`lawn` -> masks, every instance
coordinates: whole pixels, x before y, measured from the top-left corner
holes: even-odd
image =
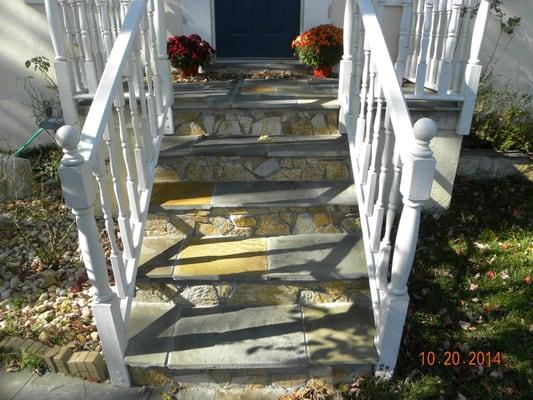
[[[421,235],[409,288],[411,303],[395,379],[388,383],[378,382],[368,376],[351,385],[340,387],[346,398],[371,399],[533,399],[533,288],[531,282],[533,271],[533,184],[522,181],[502,181],[474,182],[462,180],[456,183],[450,212],[441,218],[425,215],[421,227]],[[421,352],[425,352],[423,365]]]

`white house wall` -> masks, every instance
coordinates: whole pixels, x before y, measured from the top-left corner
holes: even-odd
[[[35,131],[36,126],[30,111],[21,103],[28,103],[29,97],[23,88],[23,78],[29,75],[35,75],[33,82],[36,87],[43,88],[43,81],[32,71],[25,68],[24,61],[35,56],[43,55],[48,57],[52,63],[54,58],[48,30],[44,6],[39,4],[26,4],[24,0],[3,0],[0,6],[0,126],[0,150],[4,151],[18,147]],[[47,135],[43,134],[33,143],[42,143],[47,141]],[[55,76],[53,70],[51,75]]]

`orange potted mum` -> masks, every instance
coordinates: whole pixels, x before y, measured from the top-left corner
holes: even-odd
[[[322,78],[331,76],[331,71],[332,67],[340,62],[342,55],[342,34],[342,29],[330,24],[324,24],[310,29],[296,37],[291,44],[295,54],[302,63],[314,69],[314,76]]]

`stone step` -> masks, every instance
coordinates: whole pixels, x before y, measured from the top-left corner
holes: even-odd
[[[160,367],[174,370],[201,371],[218,369],[225,370],[260,369],[292,369],[343,365],[358,366],[375,364],[377,357],[373,341],[375,331],[371,303],[367,301],[358,303],[326,304],[319,306],[307,306],[289,305],[267,306],[213,307],[198,308],[184,307],[169,303],[133,303],[128,328],[129,341],[125,358],[126,364],[136,367]]]
[[[156,172],[156,182],[175,181],[200,181],[204,182],[243,181],[342,181],[351,180],[351,168],[346,136],[338,135],[330,136],[303,136],[299,137],[279,136],[271,137],[268,142],[260,141],[253,137],[179,136],[168,136],[163,139],[159,162]]]
[[[234,182],[224,183],[168,182],[154,184],[152,199],[146,227],[146,236],[172,237],[193,236],[234,236],[257,237],[280,235],[315,233],[357,233],[360,228],[359,217],[353,185],[347,182]]]
[[[240,80],[179,84],[174,86],[175,100],[173,107],[177,135],[197,135],[212,134],[224,136],[241,135],[257,136],[266,135],[322,135],[337,134],[338,111],[339,107],[337,100],[337,80],[296,79],[286,80],[264,80],[244,79]]]
[[[310,71],[308,67],[295,60],[268,59],[240,60],[236,60],[218,59],[211,63],[205,69],[210,72],[216,72],[230,74],[244,74],[246,75],[258,72],[272,71],[277,72],[284,72],[294,74],[310,75]]]
[[[192,238],[145,238],[142,247],[138,278],[144,277],[154,279],[174,279],[181,283],[198,282],[262,282],[267,281],[280,284],[288,282],[317,282],[358,279],[367,277],[367,271],[362,238],[356,234],[305,234],[303,235],[281,236],[261,238],[221,237],[196,239]]]

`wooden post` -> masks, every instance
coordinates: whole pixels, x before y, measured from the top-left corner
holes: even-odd
[[[433,17],[433,12],[434,0],[427,0],[425,9],[423,26],[423,30],[419,54],[418,57],[416,74],[415,95],[420,96],[424,95],[425,84],[427,71],[427,62],[430,37],[430,32],[432,27]]]
[[[352,53],[354,32],[354,0],[346,0],[345,4],[343,28],[343,55],[340,64],[338,99],[340,105],[339,120],[339,132],[343,134],[347,133],[346,124],[347,126],[347,115],[349,114],[350,90],[350,85],[353,57]]]
[[[459,32],[459,20],[462,4],[462,0],[452,0],[452,8],[448,26],[448,31],[444,45],[443,53],[444,53],[437,90],[439,95],[446,95],[451,88],[454,63],[453,62],[453,57]]]
[[[464,101],[458,123],[457,132],[460,135],[468,135],[470,131],[481,74],[482,68],[479,57],[480,50],[483,39],[485,33],[490,4],[488,0],[482,0],[479,7],[472,35],[472,40],[469,58],[465,73],[464,87],[463,89]]]
[[[76,92],[76,87],[72,69],[66,56],[65,37],[65,29],[58,5],[55,0],[46,0],[45,4],[48,24],[52,43],[55,54],[55,62],[54,64],[58,86],[59,95],[62,108],[63,116],[65,123],[73,126],[79,129],[80,125],[78,107],[76,102],[73,97]]]
[[[437,127],[433,120],[426,118],[422,118],[414,125],[414,132],[416,140],[410,154],[405,157],[400,187],[404,205],[400,219],[394,247],[391,276],[391,280],[381,303],[381,319],[378,329],[377,338],[379,357],[377,371],[378,375],[390,376],[395,366],[400,345],[409,299],[407,291],[407,283],[411,270],[417,245],[421,211],[423,204],[430,196],[436,162],[428,145],[437,132]]]
[[[398,79],[400,83],[406,71],[406,64],[409,48],[409,35],[411,12],[412,4],[412,0],[403,0],[402,5],[402,13],[400,25],[398,51],[395,68]]]
[[[65,202],[75,215],[81,252],[89,281],[94,289],[94,296],[93,309],[97,326],[105,354],[112,383],[117,386],[129,386],[130,382],[128,370],[124,362],[124,353],[127,342],[126,330],[122,319],[118,298],[110,289],[105,257],[99,233],[94,216],[94,204],[96,197],[95,179],[92,175],[91,166],[83,159],[78,151],[78,146],[80,139],[79,133],[73,126],[64,126],[56,133],[56,141],[62,147],[64,155],[60,163],[59,171]]]
[[[171,68],[166,49],[167,37],[165,22],[165,15],[164,0],[155,0],[154,9],[154,26],[156,35],[158,59],[161,83],[163,90],[163,108],[167,107],[165,129],[165,134],[170,135],[175,133],[174,126],[174,120],[172,108],[174,101],[174,97],[173,84],[171,74]]]

